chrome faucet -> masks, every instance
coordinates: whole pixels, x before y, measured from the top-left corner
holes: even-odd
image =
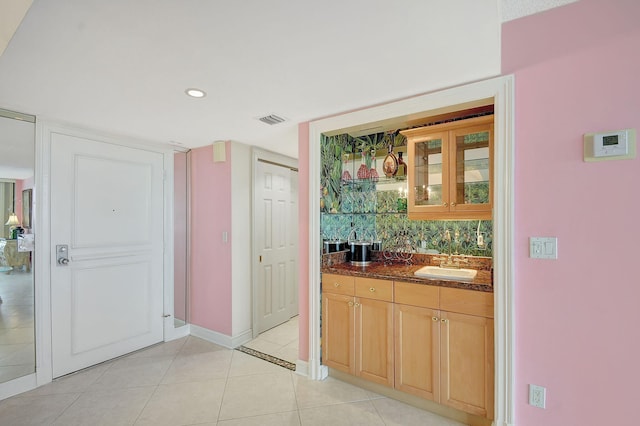
[[[448,253],[447,257],[434,257],[432,261],[440,262],[440,268],[451,268],[460,269],[460,263],[468,263],[468,259],[463,256],[459,256],[456,251],[456,259],[454,259],[454,255],[452,255],[452,238],[449,229],[446,229],[444,235],[444,240],[448,242]],[[454,235],[455,235],[456,240],[459,236],[459,231],[456,230]]]

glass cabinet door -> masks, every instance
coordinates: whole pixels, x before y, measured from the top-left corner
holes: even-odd
[[[437,220],[460,219],[490,219],[492,215],[492,186],[493,116],[488,115],[473,118],[405,130],[401,132],[407,139],[409,172],[408,219]]]
[[[408,144],[409,158],[413,160],[409,161],[409,181],[411,185],[408,196],[409,210],[419,211],[427,209],[431,211],[446,211],[449,196],[445,183],[448,171],[447,133],[434,133],[416,140],[409,140]]]
[[[455,211],[462,211],[472,209],[477,209],[477,205],[487,205],[491,204],[492,195],[490,185],[492,168],[490,155],[492,140],[491,125],[482,125],[469,128],[458,129],[451,131],[451,148],[452,161],[455,166],[451,168],[450,180],[451,184],[450,191],[451,208]]]

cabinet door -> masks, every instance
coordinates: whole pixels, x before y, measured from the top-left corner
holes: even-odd
[[[409,214],[416,213],[427,213],[448,212],[449,194],[447,182],[449,175],[448,167],[450,151],[447,149],[448,131],[429,133],[408,138],[407,143],[409,167],[408,179],[409,185],[407,197]]]
[[[493,419],[493,384],[494,380],[493,365],[494,361],[493,332],[493,320],[487,318],[441,311],[441,390],[440,401],[444,404],[466,412]]]
[[[394,382],[394,358],[393,335],[393,304],[389,302],[362,298],[356,298],[356,328],[355,332],[356,352],[356,375],[373,382],[393,387]]]
[[[395,388],[401,391],[409,393],[420,397],[439,402],[439,385],[440,379],[439,360],[440,320],[438,311],[427,308],[396,304],[394,308],[395,316]]]
[[[327,366],[350,374],[355,374],[354,361],[355,363],[354,340],[354,297],[329,293],[324,293],[322,300],[322,363]]]
[[[480,125],[451,130],[449,141],[449,156],[451,166],[449,170],[449,194],[451,212],[480,212],[484,211],[491,212],[492,198],[492,172],[493,128],[492,122]]]

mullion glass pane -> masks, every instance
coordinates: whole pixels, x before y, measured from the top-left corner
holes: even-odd
[[[415,153],[414,176],[415,176],[414,189],[415,205],[438,205],[442,204],[442,184],[443,178],[442,155],[442,139],[436,139],[424,142],[417,143],[415,147]]]
[[[489,175],[490,171],[489,158],[489,131],[477,132],[464,135],[460,135],[456,137],[456,204],[485,204],[489,203]]]

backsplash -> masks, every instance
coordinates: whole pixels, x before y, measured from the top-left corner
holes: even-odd
[[[338,239],[347,240],[351,231],[355,229],[355,239],[378,240],[383,241],[383,249],[390,249],[401,246],[410,246],[417,252],[426,253],[430,250],[436,250],[440,253],[448,252],[448,243],[445,239],[445,230],[449,230],[452,238],[451,247],[452,253],[479,256],[492,257],[492,221],[423,221],[409,220],[406,214],[348,215],[329,214],[323,213],[321,217],[321,234],[323,239]],[[484,245],[478,246],[478,235],[481,235]]]
[[[351,168],[350,174],[355,177],[355,152],[365,152],[365,159],[360,158],[368,167],[376,161],[368,157],[368,153],[375,152],[390,144],[401,151],[406,144],[406,138],[396,133],[381,133],[355,138],[345,134],[333,136],[323,136],[321,152],[321,235],[323,239],[361,239],[382,241],[383,249],[410,248],[417,253],[438,252],[448,252],[448,243],[445,239],[445,231],[449,230],[452,238],[451,251],[459,254],[492,257],[493,225],[491,220],[474,221],[464,220],[438,221],[408,220],[404,206],[397,200],[403,196],[397,188],[406,187],[406,181],[390,179],[379,173],[383,177],[378,180],[366,180],[344,181],[342,177],[345,168]],[[342,160],[351,156],[352,163]]]

